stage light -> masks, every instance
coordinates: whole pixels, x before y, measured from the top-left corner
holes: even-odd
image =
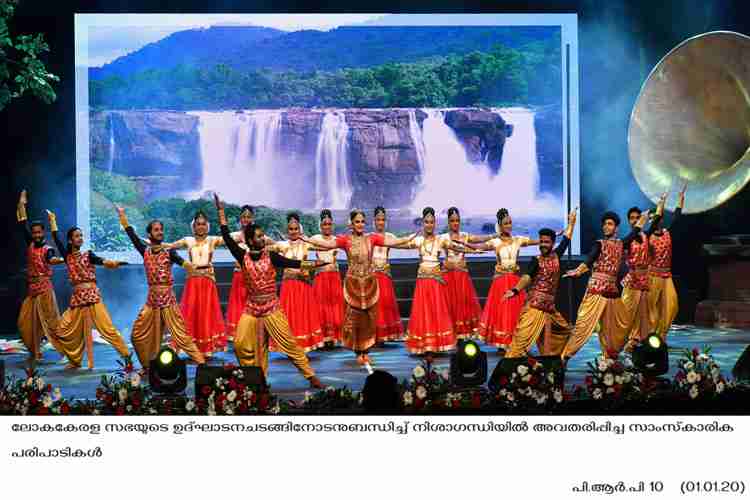
[[[164,347],[151,362],[149,366],[149,380],[151,387],[156,393],[163,394],[175,394],[183,392],[187,385],[187,369],[184,361],[180,359],[172,349],[168,347]]]
[[[451,384],[457,387],[463,387],[478,386],[484,384],[487,378],[487,356],[474,341],[468,340],[461,340],[458,344],[456,353],[451,355],[450,370]]]
[[[668,352],[666,343],[662,340],[658,334],[652,333],[646,340],[634,348],[632,355],[633,366],[647,376],[658,376],[667,373],[669,369]]]
[[[398,410],[400,407],[400,395],[397,378],[385,371],[381,370],[374,370],[372,374],[367,377],[364,384],[362,392],[362,405],[365,410],[374,412]]]

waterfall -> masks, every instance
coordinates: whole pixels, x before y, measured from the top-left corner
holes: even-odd
[[[114,122],[110,113],[109,120],[109,145],[107,163],[107,171],[111,174],[113,170],[114,159],[116,151],[116,146],[114,132]]]
[[[248,203],[273,206],[276,200],[273,174],[280,143],[281,111],[256,111],[240,113],[228,112],[190,112],[199,118],[200,146],[204,181],[200,192],[213,191],[219,193],[226,200],[237,204]]]
[[[349,177],[347,164],[349,128],[346,122],[344,112],[327,112],[324,116],[315,155],[315,199],[317,208],[347,209],[352,195],[352,188]]]
[[[486,164],[475,165],[468,161],[464,148],[453,130],[445,123],[443,110],[426,110],[428,117],[424,122],[422,135],[425,149],[422,186],[412,204],[412,210],[418,213],[427,205],[436,208],[456,205],[467,215],[491,215],[502,205],[511,211],[526,216],[559,216],[561,203],[552,196],[538,194],[539,175],[536,156],[536,135],[534,127],[534,111],[523,108],[503,108],[493,110],[514,126],[514,133],[505,143],[500,173],[494,176]]]
[[[416,116],[416,110],[410,109],[408,113],[409,117],[409,126],[410,136],[415,146],[417,156],[417,160],[420,172],[424,173],[424,166],[425,148],[422,131],[419,126]]]

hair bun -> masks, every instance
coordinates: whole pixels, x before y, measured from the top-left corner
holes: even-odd
[[[502,222],[502,220],[510,215],[508,210],[505,208],[500,208],[498,211],[496,216],[498,221]]]
[[[455,214],[456,215],[460,217],[460,213],[458,208],[454,206],[453,206],[449,208],[447,212],[447,215],[449,218]]]
[[[291,222],[293,220],[297,222],[299,224],[301,220],[299,214],[295,212],[290,212],[292,213],[288,213],[286,219],[287,219],[287,223]]]
[[[422,214],[423,218],[427,217],[429,215],[435,216],[435,212],[434,208],[428,206],[424,208]]]
[[[386,209],[385,208],[381,206],[377,206],[374,210],[374,216],[376,216],[382,213],[385,217],[386,213]]]
[[[332,221],[333,219],[332,213],[330,209],[322,209],[320,213],[320,220],[322,221],[326,218],[330,218]]]

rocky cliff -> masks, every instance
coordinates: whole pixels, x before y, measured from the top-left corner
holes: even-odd
[[[505,140],[510,134],[511,127],[506,127],[506,123],[501,116],[490,110],[472,108],[446,111],[445,123],[453,129],[464,146],[469,161],[473,163],[482,163],[486,161],[495,174],[500,168]]]
[[[201,188],[202,166],[198,126],[199,118],[180,112],[150,111],[113,111],[92,113],[90,124],[90,139],[91,163],[93,167],[108,170],[110,166],[113,173],[139,179],[143,185],[147,185],[152,176],[156,184],[163,185],[166,178],[168,187],[180,193]],[[149,189],[143,192],[147,200],[159,195],[157,190]],[[114,148],[110,144],[110,131],[114,136]]]

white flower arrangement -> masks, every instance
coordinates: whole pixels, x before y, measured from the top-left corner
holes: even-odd
[[[414,377],[414,378],[419,379],[425,376],[426,372],[424,368],[420,365],[417,365],[414,369],[412,373]]]
[[[687,395],[690,399],[694,400],[702,396],[711,396],[723,393],[728,387],[733,387],[735,383],[725,380],[718,365],[710,354],[710,348],[706,347],[701,352],[697,348],[683,351],[683,358],[678,361],[678,371],[674,379],[674,386],[677,391]]]

